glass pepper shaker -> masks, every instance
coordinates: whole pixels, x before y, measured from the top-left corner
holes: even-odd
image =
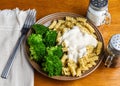
[[[116,34],[112,36],[107,47],[107,57],[105,62],[105,66],[108,67],[120,67],[120,34]]]
[[[91,19],[91,23],[92,21],[94,25],[99,26],[103,24],[110,24],[111,20],[111,16],[109,12],[108,11],[108,0],[90,0],[90,4],[88,8],[87,15],[87,17],[90,21]]]

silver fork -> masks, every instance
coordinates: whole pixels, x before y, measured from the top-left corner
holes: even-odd
[[[36,17],[35,19],[36,15],[36,11],[34,10],[30,10],[27,12],[29,12],[26,19],[22,29],[21,31],[21,35],[18,40],[9,58],[6,65],[5,66],[5,67],[2,72],[1,77],[5,79],[7,79],[8,76],[11,68],[13,64],[13,62],[16,56],[15,57],[17,50],[22,42],[22,41],[24,38],[27,32],[31,26],[32,25],[36,22],[35,21]]]

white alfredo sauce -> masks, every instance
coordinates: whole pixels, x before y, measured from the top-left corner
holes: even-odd
[[[93,36],[86,33],[83,33],[78,26],[74,26],[72,29],[64,33],[61,40],[64,41],[68,49],[68,58],[72,59],[73,61],[77,62],[78,58],[81,58],[88,53],[86,51],[86,46],[88,45],[92,45],[96,47],[98,42],[97,41]]]

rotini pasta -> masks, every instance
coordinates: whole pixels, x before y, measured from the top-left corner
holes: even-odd
[[[73,77],[74,76],[76,75],[76,69],[74,65],[70,63],[68,63],[68,66]]]
[[[80,29],[82,32],[90,34],[89,30],[83,26],[79,23],[76,23],[77,26],[81,28]]]
[[[61,59],[62,65],[65,66],[66,64],[66,62],[67,58],[68,58],[66,54],[64,54]]]
[[[70,70],[68,67],[62,67],[62,74],[68,76],[70,76],[71,75]]]
[[[84,23],[88,20],[86,19],[81,17],[77,17],[76,20]]]
[[[57,23],[57,21],[55,19],[49,27],[49,29],[54,29],[54,27]]]
[[[77,78],[78,77],[82,75],[82,71],[80,67],[78,69],[77,67],[76,73]]]
[[[95,31],[88,23],[84,23],[85,27],[87,27],[87,29],[88,29],[90,33],[95,33]]]
[[[101,51],[102,47],[102,42],[99,41],[96,49],[96,54],[99,55]]]

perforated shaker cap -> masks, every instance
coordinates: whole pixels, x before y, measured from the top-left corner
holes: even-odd
[[[116,34],[112,36],[110,40],[110,42],[109,42],[113,52],[116,54],[119,54],[120,56],[120,34]]]
[[[93,9],[98,10],[105,10],[108,6],[108,0],[90,0],[90,5]]]

